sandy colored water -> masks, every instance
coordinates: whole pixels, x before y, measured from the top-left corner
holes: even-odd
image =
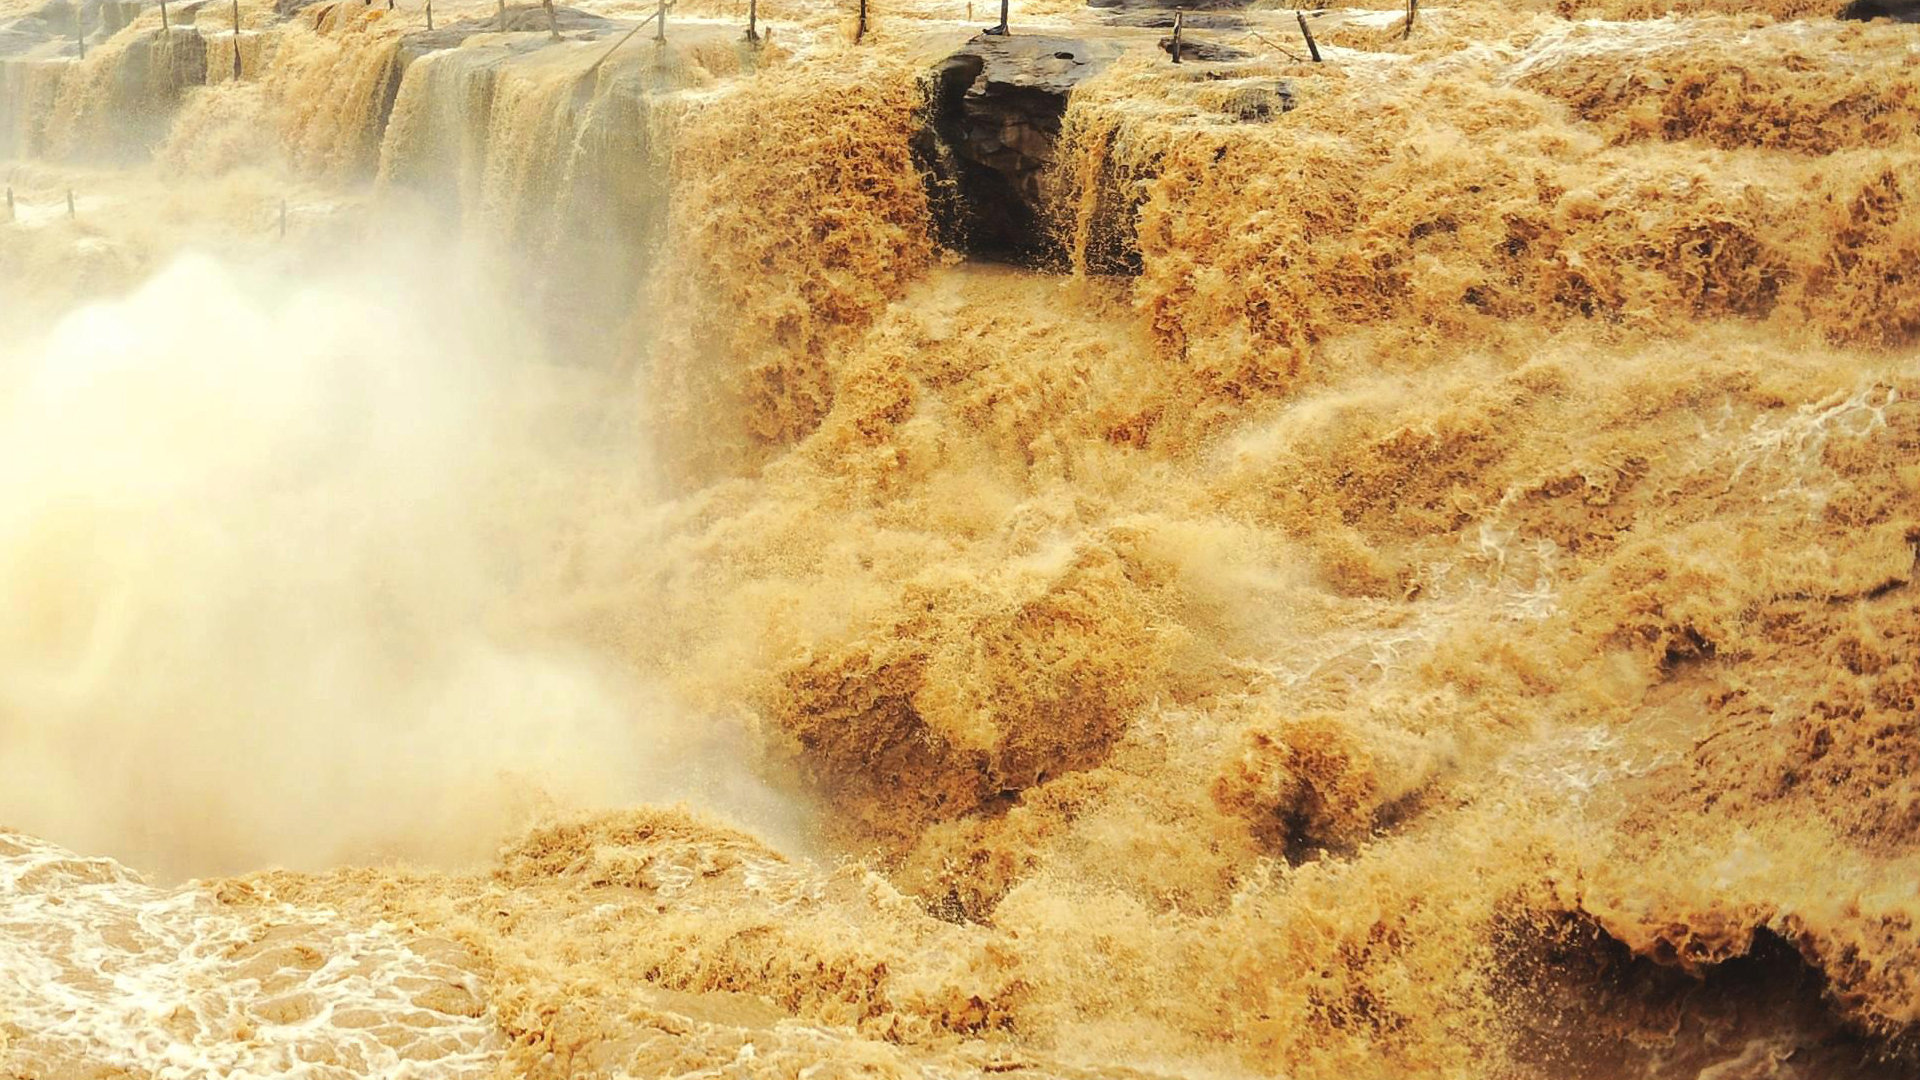
[[[645,4],[595,7],[620,22],[549,45],[538,22],[399,61],[423,12],[350,6],[282,21],[253,4],[155,126],[125,121],[125,60],[157,11],[70,59],[50,45],[3,70],[16,218],[0,226],[0,592],[0,1017],[0,1064],[14,1076],[530,1076],[1902,1077],[1920,1068],[1920,666],[1920,217],[1920,38],[1911,26],[1835,24],[1806,4],[1460,4],[1428,12],[1405,39],[1397,11],[1320,15],[1324,65],[1291,60],[1293,13],[1254,11],[1251,32],[1207,32],[1259,54],[1228,71],[1160,63],[1153,30],[1108,30],[1077,4],[1016,5],[1016,28],[1112,35],[1128,52],[1074,96],[1048,193],[1068,251],[1134,244],[1137,278],[984,264],[938,248],[913,147],[925,66],[970,33],[963,4],[883,8],[857,48],[847,10],[762,8],[772,45],[739,44],[740,3],[676,7],[667,47],[638,39],[594,66]],[[1233,120],[1233,94],[1284,78],[1297,107],[1263,125]],[[435,5],[442,25],[493,9]]]

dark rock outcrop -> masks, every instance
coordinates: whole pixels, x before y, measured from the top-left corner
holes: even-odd
[[[1065,253],[1046,220],[1043,178],[1054,161],[1069,96],[1075,86],[1104,67],[1118,54],[1118,45],[1044,36],[981,34],[943,62],[931,74],[930,112],[916,148],[929,177],[941,241],[957,249],[1029,263],[1056,264]]]
[[[1236,90],[1229,95],[1223,106],[1223,111],[1236,120],[1245,123],[1265,123],[1294,108],[1295,100],[1291,82],[1280,80],[1271,86],[1251,86]]]
[[[1138,181],[1156,168],[1151,160],[1101,160],[1089,168],[1061,168],[1063,126],[1071,93],[1119,54],[1119,44],[1043,36],[981,34],[929,73],[928,108],[914,140],[915,155],[927,180],[936,237],[942,245],[969,254],[1056,270],[1076,264],[1095,274],[1135,274],[1141,270],[1136,218],[1145,192]],[[1196,67],[1171,69],[1194,82],[1230,80],[1239,85],[1214,105],[1226,117],[1242,123],[1268,123],[1295,107],[1294,91],[1288,81],[1252,78],[1243,66],[1223,66],[1250,58],[1244,51],[1216,43],[1185,39],[1182,53]]]
[[[1252,55],[1244,50],[1219,43],[1196,39],[1183,35],[1180,44],[1180,59],[1184,62],[1230,62],[1248,59]],[[1172,55],[1172,38],[1161,38],[1158,44],[1161,51]]]
[[[1176,8],[1190,12],[1199,11],[1216,11],[1244,9],[1252,6],[1252,0],[1088,0],[1088,7],[1099,10],[1125,12],[1158,11],[1170,12]]]
[[[1107,23],[1113,26],[1168,29],[1174,25],[1176,13],[1172,10],[1148,10],[1107,16]],[[1234,30],[1246,28],[1250,23],[1245,17],[1237,15],[1200,13],[1186,13],[1182,26],[1188,29]]]
[[[1902,22],[1920,22],[1920,0],[1852,0],[1838,12],[1838,18],[1865,21],[1880,18],[1889,18]]]

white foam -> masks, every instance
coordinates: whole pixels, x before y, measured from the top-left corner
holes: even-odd
[[[361,1076],[456,1078],[489,1074],[501,1057],[504,1043],[484,1003],[479,980],[453,962],[424,955],[420,944],[386,923],[356,925],[333,912],[278,904],[225,905],[203,885],[157,889],[112,860],[87,858],[23,835],[0,831],[0,1034],[0,1070],[12,1075],[57,1075],[76,1066],[108,1066],[167,1080],[202,1078]]]

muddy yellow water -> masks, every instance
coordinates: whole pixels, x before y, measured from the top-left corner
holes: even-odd
[[[1920,127],[1920,26],[1842,23],[1809,3],[1485,3],[1316,15],[1324,63],[1303,61],[1290,8],[1202,34],[1253,54],[1230,69],[1168,64],[1157,37],[1062,0],[1014,6],[1015,31],[1111,39],[1122,56],[1073,94],[1045,190],[1062,266],[1008,266],[941,248],[918,152],[928,67],[997,15],[948,0],[874,5],[858,46],[856,9],[759,4],[768,42],[740,41],[745,5],[692,0],[609,54],[652,3],[589,5],[550,43],[541,9],[436,4],[433,40],[420,4],[221,9],[86,8],[87,58],[61,32],[73,9],[7,0],[0,20],[54,30],[0,58],[0,155],[15,208],[0,230],[0,1075],[26,1077],[1687,1077],[1907,1077],[1920,1068]],[[1232,95],[1280,79],[1294,109],[1246,123]],[[1137,277],[1088,272],[1091,250],[1136,250]]]

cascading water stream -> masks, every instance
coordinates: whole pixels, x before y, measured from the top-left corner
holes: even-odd
[[[1834,22],[1807,0],[1462,4],[1309,14],[1321,62],[1295,55],[1296,15],[1237,4],[1182,15],[1183,63],[1168,62],[1162,6],[1016,3],[1008,36],[952,0],[785,10],[730,0],[681,0],[654,41],[652,0],[556,8],[442,4],[280,3],[134,5],[0,0],[0,154],[16,208],[0,227],[0,937],[0,1071],[30,1076],[634,1076],[1890,1078],[1911,1075],[1920,1007],[1916,689],[1920,461],[1920,78],[1911,26]]]

